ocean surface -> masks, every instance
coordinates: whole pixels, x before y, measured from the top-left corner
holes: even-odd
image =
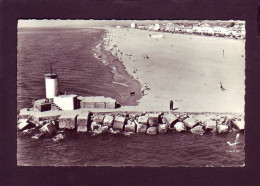
[[[234,142],[236,133],[234,132],[222,135],[218,135],[213,133],[208,133],[202,136],[198,136],[186,133],[171,133],[163,135],[150,136],[148,135],[136,135],[126,136],[122,134],[105,134],[94,136],[90,136],[90,134],[76,134],[73,132],[68,132],[64,141],[58,142],[54,142],[51,138],[36,140],[31,139],[31,135],[17,134],[17,164],[27,166],[148,166],[152,167],[165,166],[238,166],[244,165],[245,154],[244,149],[244,133],[240,134],[239,143],[235,148],[228,145],[227,141]],[[114,66],[107,61],[102,61],[94,56],[96,47],[100,42],[105,31],[101,29],[81,28],[19,28],[18,33],[18,45],[17,49],[18,53],[17,74],[17,110],[26,107],[32,107],[32,99],[40,99],[45,97],[44,77],[43,74],[49,72],[49,66],[52,65],[54,70],[58,72],[59,76],[59,80],[60,90],[84,96],[95,96],[95,95],[112,97],[118,100],[123,104],[128,102],[128,98],[123,96],[125,92],[131,91],[129,79],[134,83],[135,80],[128,76],[122,67]],[[115,81],[115,76],[126,76],[129,81],[121,82]],[[131,99],[139,99],[137,97]]]

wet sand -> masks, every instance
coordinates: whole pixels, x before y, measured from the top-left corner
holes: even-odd
[[[121,89],[116,90],[118,91],[120,96],[115,97],[120,105],[136,106],[139,102],[137,102],[141,97],[141,85],[139,81],[135,79],[126,71],[125,67],[122,62],[117,59],[119,58],[114,57],[110,51],[106,50],[104,44],[105,44],[104,40],[100,40],[102,41],[94,48],[95,53],[94,56],[95,57],[101,61],[104,65],[106,65],[112,69],[112,73],[114,74],[114,80],[112,83],[116,84],[121,85]],[[134,92],[134,94],[130,95],[130,92]]]
[[[145,94],[139,101],[137,110],[165,110],[169,109],[169,101],[173,99],[175,111],[186,112],[231,112],[244,113],[245,75],[245,40],[239,40],[211,37],[154,32],[142,30],[121,28],[107,28],[108,32],[106,38],[104,38],[106,49],[122,62],[128,73],[141,83],[144,89],[145,83],[150,90],[145,90]],[[155,35],[158,34],[163,34],[165,38],[150,38],[149,34]],[[221,90],[221,82],[225,90]]]

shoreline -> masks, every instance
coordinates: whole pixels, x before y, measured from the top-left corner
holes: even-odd
[[[107,30],[102,28],[99,28],[104,30],[105,32],[100,39],[100,43],[97,44],[93,49],[96,55],[93,55],[104,64],[111,68],[111,71],[114,75],[114,81],[111,83],[123,86],[124,90],[119,90],[120,97],[115,97],[118,102],[123,106],[134,106],[138,105],[138,101],[141,97],[141,86],[139,81],[135,79],[130,75],[126,69],[125,65],[116,57],[112,55],[111,51],[106,50],[105,47],[105,42],[104,38],[105,38],[107,34]],[[135,94],[131,96],[129,92],[135,92]]]

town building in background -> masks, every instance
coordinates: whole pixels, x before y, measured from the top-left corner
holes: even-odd
[[[130,27],[132,28],[136,28],[136,23],[131,23]]]
[[[136,23],[131,23],[130,28],[134,28],[148,30],[152,31],[165,32],[175,33],[188,34],[202,35],[211,36],[222,37],[238,39],[245,39],[246,34],[245,29],[245,22],[243,21],[213,21],[203,22],[203,23],[199,21],[196,22],[192,21],[183,21],[181,22],[177,22],[159,23],[144,25],[146,24],[138,25],[137,27]]]

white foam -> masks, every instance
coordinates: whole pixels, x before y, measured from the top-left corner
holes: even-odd
[[[129,85],[126,85],[126,84],[113,81],[114,84],[118,84],[126,87],[129,87]]]
[[[112,67],[112,71],[111,72],[115,74],[116,72],[116,67]]]

